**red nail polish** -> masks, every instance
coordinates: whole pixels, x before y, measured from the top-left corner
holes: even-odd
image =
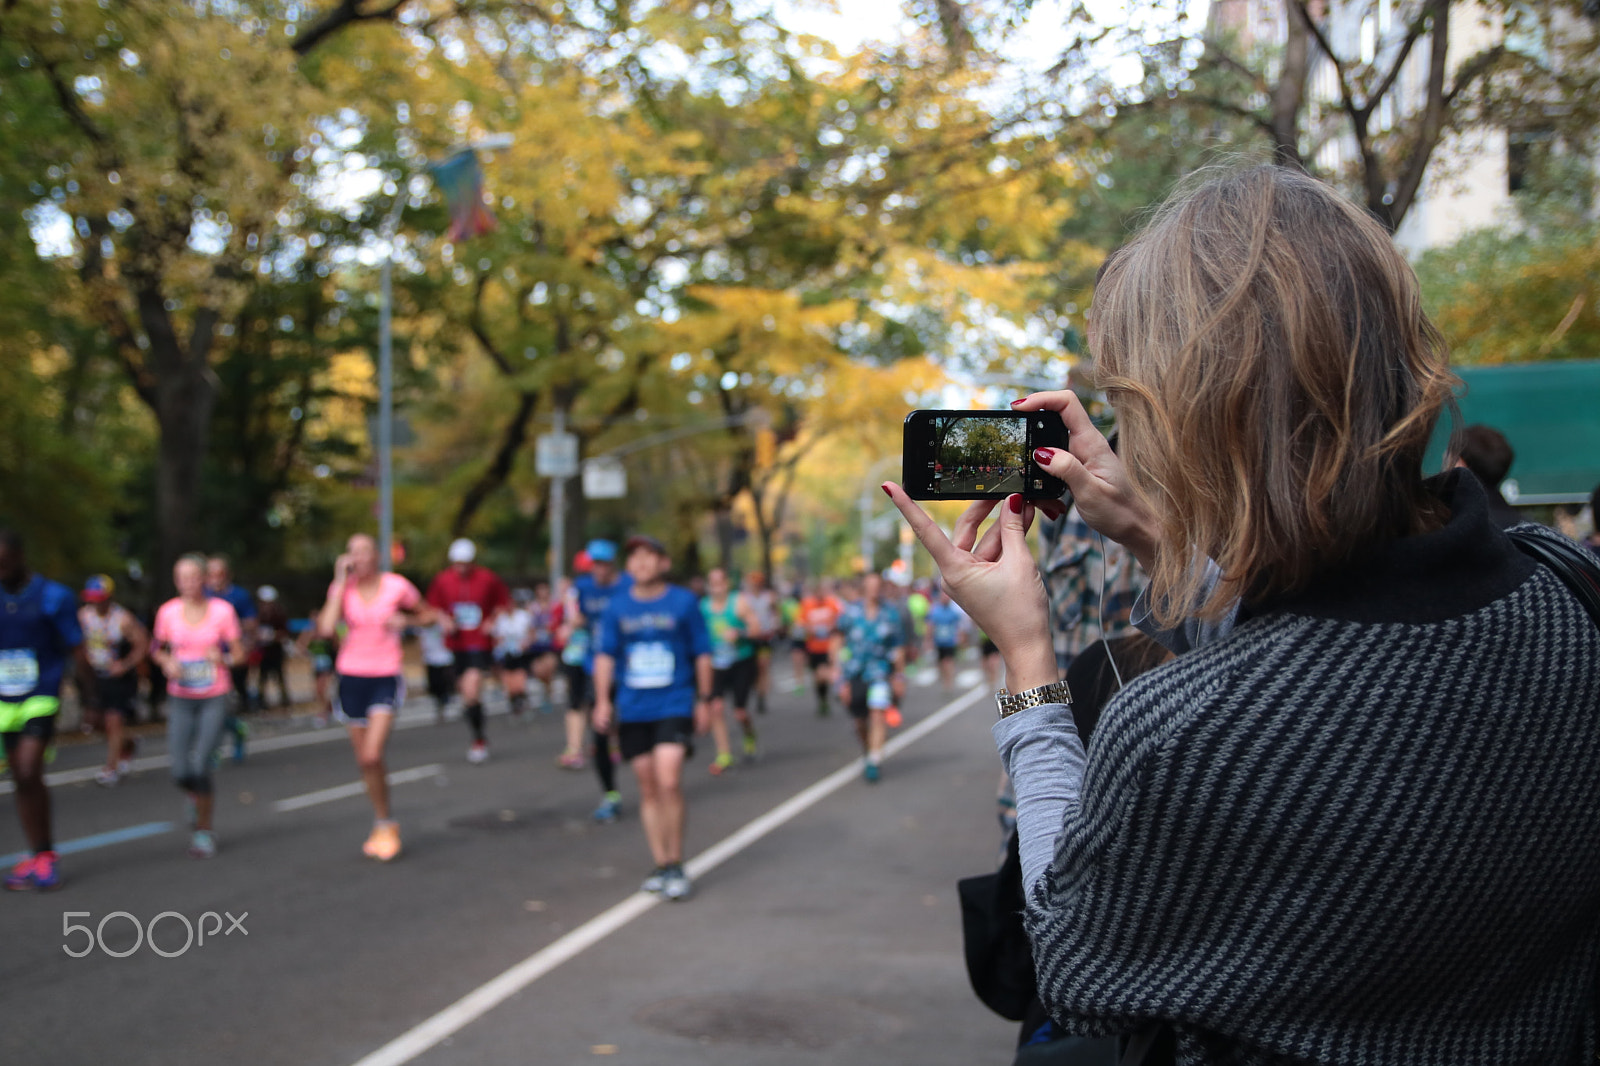
[[[1035,449],[1033,454],[1036,462],[1042,465],[1048,465],[1052,460],[1055,453],[1054,448],[1043,447]]]
[[[1010,401],[1010,405],[1014,407],[1019,405],[1024,402],[1025,402],[1026,397]]]
[[[1019,494],[1013,494],[1009,499],[1009,505],[1012,512],[1016,514],[1022,514],[1024,503],[1023,497]]]
[[[880,485],[880,488],[884,491],[885,495],[890,497],[892,500],[892,494],[889,488],[887,483],[885,483]]]

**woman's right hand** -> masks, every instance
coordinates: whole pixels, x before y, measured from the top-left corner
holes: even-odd
[[[1134,492],[1125,465],[1093,423],[1078,397],[1070,390],[1035,393],[1011,403],[1017,411],[1057,411],[1069,433],[1068,449],[1039,449],[1032,460],[1046,472],[1066,483],[1081,516],[1091,528],[1130,550],[1145,569],[1151,568],[1160,524]]]
[[[1059,681],[1049,626],[1048,597],[1026,537],[1036,506],[1014,494],[1001,503],[1000,515],[980,540],[977,531],[997,501],[977,501],[957,519],[953,544],[934,520],[897,485],[887,482],[883,486],[939,568],[945,590],[999,649],[1008,669],[1008,686],[1015,692]]]

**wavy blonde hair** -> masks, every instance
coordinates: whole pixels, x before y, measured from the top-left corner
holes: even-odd
[[[1422,310],[1415,276],[1385,230],[1363,210],[1303,172],[1256,165],[1200,179],[1170,200],[1139,235],[1109,258],[1096,291],[1091,336],[1100,382],[1116,405],[1129,477],[1162,523],[1151,576],[1155,617],[1167,625],[1189,616],[1216,619],[1237,599],[1255,601],[1305,588],[1319,573],[1350,563],[1386,540],[1435,527],[1445,519],[1444,507],[1423,487],[1422,459],[1440,412],[1454,401],[1446,344]],[[1224,579],[1206,595],[1196,552],[1218,563]]]

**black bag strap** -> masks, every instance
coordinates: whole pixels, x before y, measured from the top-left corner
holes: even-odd
[[[1551,569],[1582,603],[1593,622],[1600,627],[1600,561],[1578,545],[1564,540],[1559,541],[1527,531],[1513,529],[1507,534],[1522,552]]]

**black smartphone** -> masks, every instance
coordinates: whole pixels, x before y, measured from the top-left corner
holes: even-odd
[[[1018,492],[1029,499],[1057,499],[1067,490],[1064,483],[1041,470],[1031,457],[1036,447],[1067,448],[1068,432],[1057,412],[920,410],[911,412],[904,421],[903,486],[913,499],[999,499]]]

